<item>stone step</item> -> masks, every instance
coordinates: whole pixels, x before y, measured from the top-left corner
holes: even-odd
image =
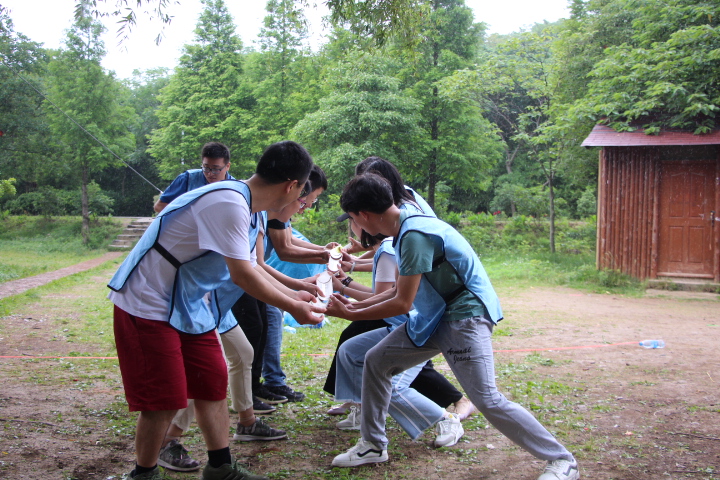
[[[140,227],[140,228],[149,226],[152,223],[153,219],[143,219],[141,220],[134,220],[127,226],[136,226]]]
[[[646,282],[649,289],[650,288],[665,290],[686,291],[716,293],[720,293],[720,284],[715,283],[711,280],[673,277],[663,277],[665,278],[651,279]]]
[[[141,228],[136,226],[131,228],[129,226],[123,230],[123,235],[136,235],[142,238],[142,234],[146,232],[144,231],[148,229],[146,228]]]
[[[125,228],[122,233],[117,236],[110,245],[109,248],[116,249],[130,249],[141,237],[147,228],[152,222],[153,218],[135,218]]]

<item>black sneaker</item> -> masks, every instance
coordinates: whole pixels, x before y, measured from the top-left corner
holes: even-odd
[[[266,441],[284,439],[288,437],[285,431],[275,429],[266,424],[261,418],[257,417],[254,424],[250,426],[244,426],[238,423],[236,427],[236,432],[233,437],[233,440],[240,441],[252,441],[261,440]]]
[[[253,395],[253,409],[255,415],[268,415],[274,413],[276,410],[276,408],[272,406],[265,403]]]
[[[167,478],[163,473],[160,468],[156,466],[153,470],[139,475],[135,475],[135,470],[132,471],[124,476],[122,480],[166,480]]]
[[[302,402],[305,398],[305,394],[300,392],[295,391],[287,385],[280,386],[268,386],[264,388],[277,395],[283,396],[287,398],[289,402]]]
[[[288,401],[287,397],[282,395],[278,395],[274,393],[269,390],[264,385],[260,385],[257,389],[254,389],[253,394],[259,399],[264,402],[268,404],[273,405],[284,403]]]
[[[234,460],[232,463],[223,465],[217,468],[213,467],[208,463],[204,469],[202,475],[202,480],[268,480],[268,477],[260,475],[254,475],[247,470],[244,465]]]

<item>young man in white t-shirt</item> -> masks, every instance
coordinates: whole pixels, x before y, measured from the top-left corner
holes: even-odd
[[[171,202],[131,253],[111,281],[109,298],[115,304],[114,319],[115,338],[126,397],[131,411],[139,411],[136,433],[136,466],[128,478],[156,480],[162,477],[157,465],[158,453],[168,427],[177,409],[187,407],[187,398],[194,398],[198,425],[202,431],[208,451],[208,463],[203,472],[202,480],[258,480],[266,477],[252,475],[231,459],[228,440],[229,420],[226,398],[227,386],[227,368],[215,330],[226,318],[226,296],[216,294],[210,307],[201,300],[207,292],[234,291],[232,283],[256,298],[291,312],[302,323],[318,323],[312,312],[324,310],[308,303],[312,295],[305,291],[295,292],[281,285],[256,264],[255,252],[251,247],[251,213],[264,210],[277,211],[301,196],[313,162],[305,149],[294,142],[284,141],[272,145],[262,154],[254,176],[243,182],[221,182],[194,190]]]

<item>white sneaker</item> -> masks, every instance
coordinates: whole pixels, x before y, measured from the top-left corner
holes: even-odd
[[[361,419],[360,414],[360,405],[354,404],[350,407],[350,412],[347,418],[343,420],[336,423],[337,427],[342,430],[360,430],[360,423]]]
[[[538,480],[576,480],[580,478],[577,462],[560,459],[548,463],[543,474],[541,474]]]
[[[434,442],[435,447],[446,447],[455,445],[464,434],[464,430],[460,422],[460,419],[458,415],[454,413],[449,413],[450,417],[442,420],[437,423],[436,426],[437,435]]]
[[[387,449],[381,449],[374,444],[361,438],[355,446],[351,448],[346,452],[335,457],[332,462],[332,466],[347,467],[353,467],[370,463],[380,463],[388,460]]]

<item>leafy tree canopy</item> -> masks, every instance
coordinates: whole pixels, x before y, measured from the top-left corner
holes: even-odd
[[[233,173],[241,173],[246,166],[241,160],[254,157],[247,154],[248,145],[254,144],[249,107],[250,89],[242,80],[243,69],[242,42],[235,32],[233,20],[222,0],[203,0],[205,8],[198,21],[196,32],[196,43],[185,46],[185,52],[169,83],[162,91],[160,97],[161,104],[157,113],[160,127],[151,135],[149,152],[159,160],[159,170],[162,177],[169,181],[186,169],[199,167],[199,153],[203,144],[212,141],[222,141],[230,148]]]
[[[418,151],[418,140],[422,132],[419,126],[419,103],[401,91],[400,82],[389,74],[396,67],[391,60],[379,56],[361,55],[359,57],[340,65],[327,76],[330,86],[328,95],[320,100],[318,110],[305,116],[293,129],[291,136],[296,138],[312,151],[317,161],[331,177],[331,190],[338,191],[347,179],[352,176],[355,165],[367,156],[376,155],[390,160],[401,168],[410,164],[411,160]]]
[[[658,132],[662,128],[688,129],[699,135],[718,127],[716,117],[720,108],[720,18],[716,1],[710,0],[617,0],[629,8],[634,8],[638,15],[633,22],[632,41],[607,48],[603,59],[596,63],[591,73],[588,94],[575,105],[573,115],[603,121],[619,132],[641,127],[649,134]]]

